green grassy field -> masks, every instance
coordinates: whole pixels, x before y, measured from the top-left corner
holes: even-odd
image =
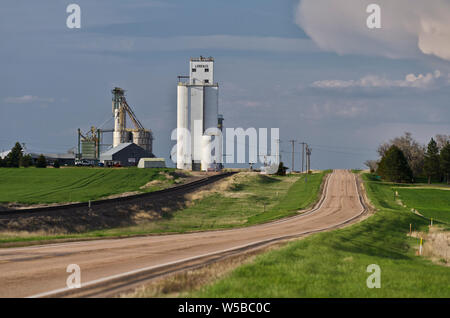
[[[306,208],[318,200],[320,186],[324,176],[328,172],[323,172],[308,176],[307,184],[303,176],[298,175],[279,177],[281,176],[267,176],[258,174],[237,176],[234,183],[229,184],[227,189],[222,189],[217,192],[207,192],[203,197],[196,199],[190,207],[165,215],[160,219],[147,222],[138,225],[118,228],[101,230],[75,234],[37,236],[32,234],[25,236],[21,234],[17,235],[9,233],[6,235],[0,232],[0,243],[73,238],[121,237],[159,233],[179,233],[247,226],[297,214],[298,210]]]
[[[13,202],[27,204],[68,202],[80,202],[97,199],[111,195],[125,192],[138,191],[147,192],[161,189],[158,187],[150,187],[144,190],[138,188],[153,180],[165,180],[167,177],[159,172],[173,173],[174,169],[146,169],[128,168],[124,169],[96,168],[84,168],[75,168],[46,169],[28,168],[0,168],[0,203],[4,203]],[[173,180],[167,180],[168,183],[173,182]]]
[[[416,189],[412,187],[397,188],[400,200],[408,207],[416,209],[423,215],[428,218],[432,218],[435,220],[440,220],[449,224],[450,224],[450,190],[428,189]]]
[[[368,175],[364,175],[365,183],[369,198],[378,209],[374,215],[362,222],[343,229],[318,234],[290,243],[285,247],[258,256],[254,262],[239,267],[224,278],[187,295],[195,297],[368,297],[450,297],[450,268],[433,264],[429,260],[416,256],[413,247],[417,245],[417,240],[407,236],[410,222],[417,229],[426,229],[427,221],[413,214],[395,202],[393,195],[393,185],[376,181]],[[370,264],[378,264],[381,269],[381,288],[368,289],[366,281],[370,274],[365,271]]]

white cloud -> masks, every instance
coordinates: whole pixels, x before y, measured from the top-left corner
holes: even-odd
[[[25,96],[17,97],[10,97],[4,98],[4,102],[10,104],[24,104],[37,102],[46,103],[51,103],[55,102],[55,98],[47,98],[29,95],[23,95]]]
[[[322,120],[328,118],[334,118],[351,119],[359,117],[364,115],[368,113],[369,109],[368,105],[363,102],[359,101],[345,101],[327,100],[320,103],[315,103],[300,111],[300,117],[311,120]]]
[[[340,54],[362,54],[374,56],[382,56],[392,58],[415,58],[427,55],[435,56],[445,60],[450,60],[450,1],[446,0],[379,0],[375,2],[381,6],[381,29],[368,29],[366,25],[367,14],[365,9],[374,0],[301,0],[296,12],[296,23],[324,50],[336,52]]]
[[[260,101],[252,100],[239,100],[235,103],[241,105],[245,107],[254,108],[260,107],[264,104]]]
[[[400,80],[394,80],[374,75],[368,75],[356,80],[322,80],[313,82],[311,86],[315,88],[340,89],[353,88],[415,88],[426,89],[435,88],[444,85],[450,85],[450,76],[442,76],[441,71],[435,71],[434,73],[420,74],[416,75],[411,73],[405,76],[405,78]]]

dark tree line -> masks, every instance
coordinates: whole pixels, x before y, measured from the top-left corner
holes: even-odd
[[[440,151],[440,158],[441,162],[440,164],[441,172],[447,182],[447,184],[450,184],[450,143],[447,143]]]
[[[0,157],[0,167],[18,168],[21,167],[29,167],[33,165],[33,160],[30,154],[24,154],[23,148],[18,141],[14,146],[8,154],[8,155],[3,158]],[[36,167],[42,168],[46,168],[47,164],[45,157],[42,155],[40,155],[36,162]]]
[[[404,136],[395,138],[388,143],[381,144],[378,150],[381,158],[379,161],[368,160],[365,164],[370,168],[371,172],[375,172],[386,180],[396,182],[413,182],[420,177],[426,177],[429,184],[434,180],[445,181],[450,184],[450,136],[442,135],[437,135],[436,139],[432,137],[427,146],[423,146],[413,139],[410,133],[405,133]]]
[[[412,182],[413,178],[413,173],[409,165],[403,152],[396,145],[392,145],[386,152],[382,158],[378,166],[377,173],[384,179],[395,182]]]

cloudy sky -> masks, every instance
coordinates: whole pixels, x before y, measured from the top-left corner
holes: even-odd
[[[91,125],[111,127],[111,89],[115,86],[126,88],[128,101],[143,124],[155,132],[154,153],[167,159],[174,142],[170,140],[170,133],[176,125],[176,76],[188,74],[188,57],[201,55],[216,57],[216,78],[220,85],[220,108],[225,118],[225,127],[279,127],[283,160],[290,166],[290,139],[308,142],[313,149],[312,168],[359,168],[366,159],[375,159],[378,144],[409,130],[420,142],[426,142],[435,134],[450,134],[450,0],[370,0],[166,0],[162,1],[140,0],[69,0],[2,0],[0,4],[0,151],[11,147],[16,140],[24,142],[31,152],[64,152],[76,145],[76,128],[87,130]],[[368,29],[366,7],[371,2],[381,6],[382,29]],[[81,29],[68,29],[66,8],[71,2],[81,6]],[[296,152],[300,151],[300,145],[296,143]]]

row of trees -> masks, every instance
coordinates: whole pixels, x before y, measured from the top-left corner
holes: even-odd
[[[5,158],[0,158],[0,167],[8,167],[12,168],[25,167],[29,167],[33,165],[33,160],[30,154],[24,154],[23,148],[19,142],[16,142],[15,146],[11,150]],[[47,163],[45,157],[41,154],[36,161],[35,167],[39,168],[47,168]],[[55,166],[56,168],[56,161]]]
[[[444,135],[438,135],[430,140],[427,146],[422,145],[413,139],[411,133],[405,133],[403,136],[392,139],[389,143],[385,143],[379,146],[378,150],[381,160],[377,161],[369,160],[365,164],[370,168],[371,172],[375,172],[385,179],[390,181],[399,182],[414,182],[417,178],[426,177],[429,184],[433,180],[446,181],[450,184],[450,136]]]

